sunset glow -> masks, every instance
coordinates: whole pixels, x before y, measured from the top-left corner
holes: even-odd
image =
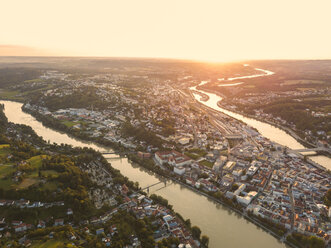
[[[252,59],[323,59],[331,57],[331,35],[330,31],[331,17],[330,13],[331,1],[327,0],[306,1],[298,0],[253,0],[215,1],[169,0],[165,1],[153,0],[130,1],[126,0],[120,1],[99,0],[95,1],[66,1],[62,0],[56,1],[34,0],[25,1],[11,0],[3,0],[1,6],[0,55],[49,55],[119,57],[153,57],[180,58],[210,61],[222,61]],[[17,51],[12,47],[8,51],[8,46],[19,46]],[[27,53],[22,47],[28,49]]]

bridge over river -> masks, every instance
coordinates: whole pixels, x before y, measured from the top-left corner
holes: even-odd
[[[301,152],[299,153],[304,152],[325,152],[331,154],[331,149],[329,148],[321,147],[318,147],[314,148],[310,148],[296,149],[292,149],[292,151],[297,152]]]
[[[122,155],[127,154],[131,154],[136,153],[136,151],[132,151],[118,152],[113,151],[107,152],[109,151],[105,151],[100,153],[103,155],[108,155],[115,154],[120,155],[124,154]]]

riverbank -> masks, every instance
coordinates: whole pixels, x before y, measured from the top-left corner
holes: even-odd
[[[147,168],[142,164],[137,163],[137,161],[130,160],[133,162],[146,169],[155,173],[159,176],[164,179],[168,179],[190,190],[207,198],[216,203],[220,204],[239,215],[254,224],[258,227],[262,229],[269,234],[270,234],[276,238],[280,241],[294,248],[298,248],[295,245],[287,241],[284,237],[285,233],[282,237],[274,231],[267,227],[264,223],[259,220],[248,215],[243,211],[228,204],[224,201],[213,196],[202,190],[187,184],[179,179],[170,175],[161,175],[157,172],[148,168]]]
[[[115,199],[121,204],[115,208],[112,206],[109,212],[101,212],[103,215],[94,215],[89,219],[90,223],[98,225],[99,227],[107,223],[114,212],[125,209],[128,211],[134,211],[131,204],[133,201],[132,199],[137,197],[137,195],[142,194],[146,195],[133,181],[121,174],[119,170],[111,166],[111,165],[101,153],[92,148],[86,149],[81,146],[75,146],[59,144],[54,142],[53,144],[48,143],[41,137],[42,144],[56,154],[60,151],[70,155],[74,150],[77,154],[86,155],[89,150],[90,154],[86,157],[95,156],[95,160],[91,160],[92,168],[96,171],[89,173],[94,180],[93,176],[98,175],[98,179],[100,180],[100,174],[107,174],[102,178],[110,178],[114,183],[113,187],[118,189],[121,185],[125,185],[131,193],[126,195],[124,203],[124,197],[119,199]],[[167,214],[170,214],[172,217],[177,216],[174,220],[178,223],[178,229],[188,237],[191,237],[184,242],[193,242],[191,236],[194,236],[193,228],[201,230],[199,227],[194,227],[189,221],[184,219],[178,212],[174,211],[171,205],[168,205],[167,201],[159,197],[158,198],[159,202],[155,200],[153,204],[158,204],[166,209]],[[202,247],[206,248],[209,246],[204,244],[208,244],[209,237],[205,235],[200,237],[200,233],[198,237],[193,238],[200,242]],[[27,130],[32,133],[26,132],[24,133],[30,136],[38,136],[32,127],[25,124],[20,125],[16,123],[11,122],[10,125],[24,126],[29,128]],[[151,216],[147,213],[146,206],[138,206],[136,209],[142,208],[146,211],[145,216]],[[79,167],[82,172],[86,173],[86,167]],[[102,184],[101,186],[109,189],[108,185]],[[138,211],[134,214],[142,214],[142,211]],[[111,197],[110,195],[102,199],[107,199]],[[38,147],[43,148],[39,143],[38,142]],[[88,219],[81,219],[80,221],[85,221]],[[30,144],[37,145],[33,142],[30,142]],[[128,199],[132,200],[132,202],[128,202]],[[160,217],[160,212],[156,216]],[[85,213],[92,214],[89,211]],[[197,245],[191,246],[198,247]],[[54,149],[58,147],[58,150]],[[101,210],[104,210],[103,206]],[[96,202],[94,198],[94,203]]]
[[[284,131],[291,136],[297,141],[304,146],[306,146],[310,148],[317,148],[314,145],[304,140],[300,137],[292,130],[288,128],[273,122],[263,119],[263,120],[256,117],[256,116],[248,114],[243,112],[239,112],[232,109],[230,109],[225,106],[221,104],[221,101],[226,98],[226,96],[216,91],[203,89],[203,91],[214,94],[220,97],[221,99],[217,102],[217,106],[224,109],[228,111],[230,111],[236,114],[241,115],[248,118],[251,118],[258,121],[263,122],[276,127]],[[207,100],[208,102],[209,98],[206,94],[204,99],[201,99],[201,100],[206,102]],[[202,95],[204,93],[198,92]],[[228,115],[229,117],[234,118],[232,117]],[[193,92],[196,93],[196,92],[197,91]]]
[[[272,230],[268,228],[261,222],[256,219],[254,219],[241,211],[237,209],[232,207],[220,200],[204,192],[178,180],[174,179],[173,179],[175,182],[180,184],[195,192],[200,194],[216,202],[225,206],[233,211],[237,214],[241,215],[243,217],[247,220],[253,223],[257,226],[273,236],[279,240],[290,246],[294,248],[296,248],[298,247],[294,245],[286,240],[282,241],[284,236],[280,236]]]
[[[226,97],[226,96],[216,91],[209,90],[205,90],[205,91],[216,95],[220,97],[222,99],[217,102],[218,107],[242,116],[256,120],[260,122],[263,122],[276,127],[282,130],[288,134],[292,137],[298,142],[302,145],[308,148],[317,148],[317,146],[305,140],[298,135],[295,131],[290,128],[271,121],[269,120],[259,118],[254,115],[251,115],[241,111],[239,112],[229,108],[221,104],[221,103]],[[306,156],[311,156],[322,155],[331,158],[331,154],[327,152],[319,151],[315,153],[317,154],[312,155],[308,155]],[[201,101],[209,101],[209,96],[205,95],[206,97]],[[202,96],[204,94],[200,92],[199,92]]]
[[[161,174],[154,171],[153,172],[158,174],[159,176],[167,178],[183,186],[193,192],[197,194],[202,195],[213,201],[213,202],[221,204],[229,209],[234,212],[238,214],[246,219],[242,212],[228,205],[222,201],[219,200],[209,195],[204,192],[198,190],[182,182],[175,178],[171,177],[168,175]],[[271,230],[268,230],[262,223],[258,224],[256,224],[257,222],[252,220],[252,221],[249,222],[255,223],[255,225],[261,228],[271,234],[274,233],[274,235],[273,236],[279,239],[281,239],[281,237],[279,236]],[[73,137],[74,138],[78,138],[73,135],[69,133],[69,135]],[[120,152],[121,151],[114,149],[118,152]],[[145,167],[143,166],[140,164],[141,167]],[[63,130],[59,130],[62,132],[63,132]],[[68,132],[64,132],[67,134],[68,134]],[[44,126],[48,126],[50,125],[46,125]],[[129,156],[129,154],[126,155]]]
[[[248,118],[251,118],[261,122],[264,122],[277,127],[277,128],[281,129],[290,135],[300,143],[305,146],[309,147],[310,148],[317,148],[314,145],[304,140],[294,132],[294,131],[287,127],[285,127],[277,123],[267,120],[263,119],[263,120],[253,115],[248,114],[243,112],[233,111],[235,110],[230,109],[220,103],[222,102],[220,101],[217,103],[220,108],[223,108],[229,111],[231,111],[244,116]]]
[[[186,219],[190,219],[199,226],[203,227],[202,230],[208,230],[205,232],[211,239],[211,243],[215,243],[209,247],[216,247],[224,241],[230,245],[225,247],[241,247],[245,244],[251,244],[251,247],[284,247],[285,244],[280,241],[266,231],[262,232],[263,228],[246,219],[243,215],[238,213],[221,203],[208,196],[208,201],[206,201],[205,196],[199,192],[194,191],[185,185],[179,184],[170,184],[157,193],[163,197],[170,200],[169,202],[174,206],[175,211],[183,215]],[[136,167],[133,178],[131,171],[128,175],[125,171],[130,170],[134,164],[126,160],[127,158],[115,156],[111,160],[113,166],[132,181],[139,181],[140,184],[147,186],[156,183],[150,180],[156,174],[152,173],[148,173],[148,178],[141,179],[141,171],[144,170],[143,166]],[[84,146],[77,140],[68,141],[65,137],[67,134],[62,134],[52,131],[39,123],[36,132],[41,133],[46,140],[54,141],[55,138],[57,143],[66,143],[71,144],[74,142],[73,146]],[[25,114],[21,109],[22,104],[15,104],[20,107],[21,115],[23,119],[18,121],[36,129],[36,120],[30,115]],[[12,107],[10,111],[15,112],[14,120],[18,120],[19,111]],[[244,242],[236,240],[237,235],[242,235]],[[91,146],[93,146],[100,151],[93,143],[87,143]],[[41,131],[41,129],[47,130],[47,132]],[[234,228],[229,232],[230,227]],[[138,180],[137,173],[140,175]],[[12,120],[13,115],[10,115]],[[185,202],[180,201],[185,199]]]
[[[273,122],[267,120],[263,120],[258,118],[255,116],[240,112],[236,112],[232,110],[230,110],[220,104],[221,100],[216,104],[221,108],[223,108],[229,111],[245,116],[245,117],[254,119],[258,121],[267,123],[268,124],[276,127],[282,130],[288,134],[301,144],[310,148],[317,148],[314,145],[306,141],[305,141],[301,138],[292,130],[288,128]],[[306,161],[313,166],[326,172],[329,170],[329,169],[315,162],[308,158]],[[320,155],[320,154],[326,157],[331,158],[330,154],[326,152],[316,152],[316,154],[310,155],[304,155],[300,153],[296,153],[302,158],[304,158],[304,156],[311,157]]]
[[[222,107],[218,104],[222,97],[218,92],[209,91],[202,91],[202,89],[200,93],[207,95],[209,97],[207,101],[200,101],[197,95],[191,95],[194,101],[210,109],[211,110],[216,111],[230,117],[242,122],[254,128],[263,136],[276,143],[289,148],[293,150],[297,149],[301,149],[305,148],[300,142],[294,134],[294,138],[292,133],[290,133],[282,127],[273,125],[273,123],[268,123],[263,120],[261,121],[254,117],[255,116],[249,117],[248,115],[244,115]],[[315,156],[310,159],[312,165],[313,165],[324,170],[331,169],[330,164],[331,160],[329,156]],[[190,87],[191,90],[197,87]]]
[[[266,227],[263,223],[258,220],[248,216],[238,209],[228,204],[223,201],[212,196],[202,191],[183,182],[172,176],[167,173],[161,173],[164,172],[162,169],[158,170],[155,169],[159,167],[146,168],[145,164],[132,159],[132,154],[124,152],[130,161],[135,163],[144,168],[154,173],[161,177],[171,180],[177,183],[198,194],[202,195],[215,202],[221,204],[229,209],[257,226],[281,241],[283,238],[283,236],[280,236],[272,230]],[[56,130],[63,132],[74,138],[82,139],[81,137],[74,135],[76,134],[71,133],[66,130],[59,129],[56,125],[53,126],[49,125],[49,122],[43,122],[43,119],[41,115],[38,115],[32,111],[26,111],[23,107],[22,110],[30,114],[45,125],[45,126],[53,128]],[[120,147],[116,146],[117,147],[111,147],[115,152],[119,153],[123,153],[124,147]],[[91,139],[87,141],[91,141],[98,144],[105,145],[105,144],[101,142],[96,140]],[[284,243],[293,247],[297,247],[288,243],[285,239]]]

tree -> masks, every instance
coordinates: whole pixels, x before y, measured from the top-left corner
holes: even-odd
[[[200,239],[201,231],[199,227],[195,226],[193,226],[192,229],[192,234],[194,238],[199,239]]]
[[[304,155],[303,161],[306,162],[307,162],[307,155]]]
[[[231,188],[231,191],[234,191],[238,189],[239,188],[238,184],[233,184]]]
[[[209,243],[209,237],[205,235],[202,235],[201,242],[205,247],[208,247]]]
[[[189,219],[185,220],[185,222],[186,226],[191,227],[191,223],[190,219]]]
[[[203,173],[198,177],[206,179],[210,176],[206,173]]]
[[[324,201],[325,205],[327,205],[329,208],[331,205],[331,189],[329,189],[324,197]]]
[[[285,147],[283,151],[283,154],[286,155],[288,154],[287,147]]]
[[[321,248],[325,247],[325,245],[323,240],[319,238],[314,236],[310,236],[308,239],[309,247],[314,248]]]

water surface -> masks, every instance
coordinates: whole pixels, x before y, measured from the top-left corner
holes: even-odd
[[[156,193],[168,199],[169,203],[173,205],[174,210],[179,213],[186,219],[190,219],[193,224],[199,226],[204,234],[208,235],[210,239],[210,248],[240,248],[244,247],[251,248],[276,248],[287,247],[272,236],[227,208],[210,200],[209,199],[182,186],[168,181],[167,186],[160,184],[150,189],[150,193]],[[75,146],[85,146],[93,148],[104,152],[105,148],[92,143],[84,142],[73,138],[63,133],[51,129],[44,126],[32,116],[23,112],[21,109],[22,104],[10,101],[0,101],[5,104],[5,113],[9,121],[20,124],[24,124],[32,127],[38,135],[51,142],[69,144]],[[140,187],[147,186],[163,180],[163,179],[144,169],[130,163],[126,158],[122,158],[114,154],[106,157],[113,167],[120,170],[123,175],[127,176],[130,180],[139,182]]]

